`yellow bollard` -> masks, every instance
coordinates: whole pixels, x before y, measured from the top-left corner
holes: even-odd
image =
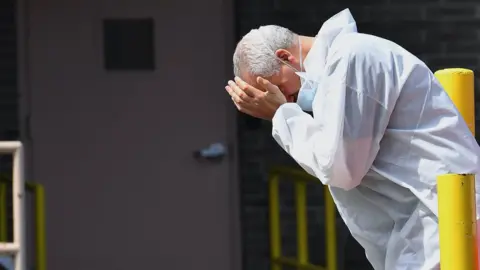
[[[461,114],[473,135],[475,132],[475,115],[474,76],[473,71],[468,69],[455,68],[440,70],[434,74],[447,93]]]
[[[446,174],[437,177],[437,182],[438,196],[439,218],[441,265],[441,270],[473,270],[478,269],[478,263],[476,241],[476,214],[475,191],[475,175]],[[475,134],[474,87],[474,80],[473,71],[466,69],[446,69],[435,72],[435,75],[444,88],[466,122],[472,133]]]
[[[441,270],[476,270],[477,253],[475,247],[476,243],[475,200],[475,179],[474,175],[447,174],[437,177],[439,200],[439,217],[441,265]]]

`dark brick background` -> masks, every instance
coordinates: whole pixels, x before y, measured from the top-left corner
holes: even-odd
[[[327,0],[321,1],[305,0],[237,0],[237,38],[239,39],[252,28],[267,24],[278,24],[304,35],[315,35],[325,20],[345,8],[349,7],[357,23],[359,32],[373,34],[395,41],[425,61],[433,71],[449,67],[464,67],[478,71],[480,46],[479,35],[480,17],[479,19],[480,1],[472,0]],[[240,166],[241,176],[244,264],[245,270],[269,270],[267,178],[267,169],[273,165],[282,165],[295,166],[294,162],[278,147],[271,137],[271,124],[239,114]],[[323,205],[321,187],[312,186],[309,194],[310,252],[312,261],[324,264]],[[292,198],[292,188],[286,184],[282,191],[282,224],[284,243],[284,253],[295,255],[295,221]],[[340,256],[347,255],[345,269],[359,270],[370,269],[362,263],[364,251],[349,238],[347,247],[339,247]],[[340,242],[344,242],[348,234],[340,221]]]
[[[17,68],[16,15],[15,17],[16,4],[16,0],[2,0],[0,3],[0,124],[0,141],[7,140],[19,140],[19,101],[17,87]],[[2,154],[0,157],[0,173],[11,173],[12,163],[12,159],[11,155],[6,155]],[[12,228],[13,221],[12,214],[10,211],[8,223],[10,224],[8,233],[9,237],[7,240],[11,241],[13,232]],[[9,192],[7,199],[9,203],[8,207],[11,211],[11,195]]]
[[[2,123],[0,127],[0,140],[13,140],[18,139],[18,110],[19,106],[18,102],[17,81],[16,26],[15,22],[16,18],[15,13],[15,0],[2,0],[0,3],[0,98],[0,123]]]

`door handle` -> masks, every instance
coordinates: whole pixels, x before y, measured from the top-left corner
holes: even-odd
[[[220,143],[216,142],[218,143],[213,143],[206,147],[199,150],[194,151],[193,153],[193,157],[199,161],[209,161],[218,162],[224,159],[224,158],[227,154],[227,147],[222,143]]]

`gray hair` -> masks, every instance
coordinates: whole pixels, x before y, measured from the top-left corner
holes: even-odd
[[[245,35],[237,45],[233,58],[234,72],[235,76],[240,76],[241,71],[247,72],[255,76],[269,77],[279,72],[281,67],[281,63],[274,54],[279,49],[287,49],[295,46],[298,39],[298,35],[286,28],[274,25],[267,25],[250,31],[249,33]]]

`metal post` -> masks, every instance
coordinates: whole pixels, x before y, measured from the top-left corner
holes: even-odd
[[[475,175],[446,174],[437,177],[437,183],[438,195],[441,265],[442,270],[477,270],[478,264],[476,238],[476,214],[475,191]],[[474,80],[473,71],[466,69],[446,69],[435,72],[435,75],[444,88],[466,122],[471,132],[475,135],[474,86]]]
[[[280,217],[279,189],[279,177],[277,174],[273,174],[269,180],[269,207],[270,239],[270,245],[272,262],[271,269],[274,270],[281,270],[282,267],[276,260],[280,258],[282,254],[281,249],[281,240]]]
[[[475,106],[474,83],[474,75],[473,70],[457,68],[440,70],[434,74],[447,93],[464,119],[471,132],[475,135]]]
[[[7,240],[7,234],[8,230],[7,226],[8,222],[7,211],[7,183],[3,182],[0,182],[0,242],[6,242]]]
[[[26,245],[25,232],[25,223],[24,219],[25,215],[24,206],[24,186],[23,163],[24,159],[23,154],[23,149],[20,143],[18,147],[14,153],[13,160],[13,226],[14,230],[13,233],[14,237],[13,240],[19,247],[19,249],[14,259],[15,270],[26,270],[26,255],[25,257],[26,250],[25,243]]]
[[[475,248],[476,236],[475,213],[475,179],[473,175],[446,174],[448,175],[442,175],[437,178],[438,183],[439,203],[439,215],[441,266],[441,270],[476,270],[476,264],[477,256]]]
[[[294,181],[295,191],[295,196],[297,228],[297,259],[299,264],[303,266],[309,264],[308,239],[307,209],[306,183],[307,182],[300,180]]]
[[[24,167],[24,163],[23,148],[21,142],[15,141],[9,142],[5,141],[0,143],[0,153],[7,154],[13,154],[13,216],[13,243],[0,243],[0,253],[12,254],[14,257],[14,264],[15,270],[26,270],[26,254],[25,237],[26,233],[25,226],[24,192],[24,177],[23,173]]]
[[[336,223],[336,210],[335,205],[328,186],[324,186],[325,213],[326,229],[325,233],[326,237],[326,246],[327,270],[337,270],[337,254]]]

